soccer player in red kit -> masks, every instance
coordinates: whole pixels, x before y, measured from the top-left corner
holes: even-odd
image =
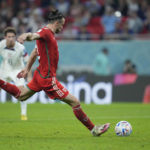
[[[31,67],[35,60],[38,55],[39,59],[39,65],[37,69],[35,70],[33,78],[27,85],[26,87],[22,86],[18,87],[9,83],[5,82],[2,80],[0,80],[0,87],[20,100],[23,101],[31,96],[36,92],[40,92],[38,91],[44,90],[45,92],[50,98],[55,99],[59,99],[64,102],[70,105],[72,108],[75,115],[80,122],[90,130],[93,136],[99,136],[108,130],[109,126],[109,123],[108,123],[101,125],[94,125],[81,108],[79,100],[77,98],[70,94],[68,90],[61,85],[59,81],[57,81],[56,76],[57,64],[58,66],[59,55],[57,43],[54,35],[55,33],[59,33],[62,29],[65,22],[65,18],[64,17],[61,13],[56,10],[49,13],[48,20],[49,21],[48,25],[38,31],[39,32],[33,33],[25,33],[21,35],[18,39],[19,42],[22,43],[25,41],[29,41],[36,40],[36,44],[37,48],[34,49],[31,54],[25,69],[22,70],[18,75],[19,78],[26,77],[27,73],[30,71]]]

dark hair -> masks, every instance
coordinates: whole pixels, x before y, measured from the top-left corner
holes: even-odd
[[[4,30],[4,34],[6,37],[7,33],[14,33],[16,36],[16,32],[15,28],[12,27],[8,27]]]
[[[64,15],[57,10],[52,10],[54,11],[49,12],[48,17],[48,21],[51,22],[58,20],[60,20],[64,18],[65,18]]]

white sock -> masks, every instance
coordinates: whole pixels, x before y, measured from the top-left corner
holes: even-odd
[[[27,113],[27,102],[25,100],[24,102],[20,102],[21,108],[21,115],[25,115],[26,117]]]

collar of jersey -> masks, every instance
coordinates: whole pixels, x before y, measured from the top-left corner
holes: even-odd
[[[15,49],[14,48],[10,48],[6,47],[4,49],[15,51]]]

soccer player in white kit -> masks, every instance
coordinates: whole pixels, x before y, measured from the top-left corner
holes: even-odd
[[[0,65],[0,79],[1,77],[4,81],[11,82],[11,81],[16,85],[20,86],[25,84],[25,82],[24,78],[19,79],[18,80],[17,75],[24,67],[25,66],[24,63],[26,63],[29,57],[27,53],[25,52],[25,48],[23,45],[16,41],[16,33],[15,29],[11,27],[7,27],[4,32],[4,34],[5,38],[1,41],[0,42],[0,56],[2,57],[2,61]],[[21,120],[27,120],[27,103],[25,100],[24,102],[20,102],[21,106]],[[27,78],[28,82],[30,81],[32,76],[30,71]]]

